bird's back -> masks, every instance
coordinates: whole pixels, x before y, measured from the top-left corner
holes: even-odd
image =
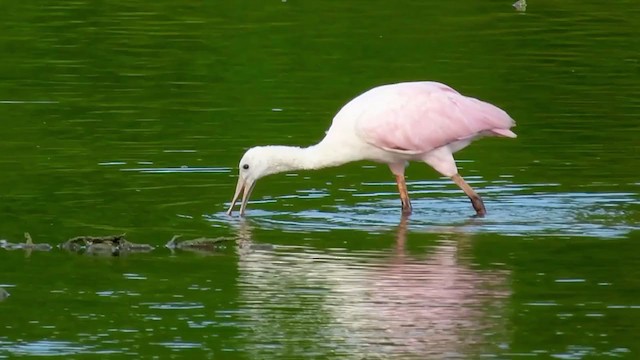
[[[462,95],[453,89],[443,84],[435,82],[409,82],[381,86],[372,89],[355,98],[343,107],[335,117],[329,132],[354,132],[362,140],[377,147],[387,150],[415,153],[424,153],[445,145],[461,140],[469,140],[482,135],[491,135],[511,137],[517,136],[510,129],[516,123],[507,113],[492,104]]]

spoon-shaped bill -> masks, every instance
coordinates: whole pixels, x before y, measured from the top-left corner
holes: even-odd
[[[245,179],[241,176],[239,176],[237,185],[235,193],[232,199],[231,204],[227,212],[228,215],[231,215],[234,207],[241,193],[242,193],[242,197],[240,209],[240,216],[244,215],[249,198],[255,186],[256,182],[251,180]]]

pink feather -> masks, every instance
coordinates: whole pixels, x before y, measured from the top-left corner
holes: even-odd
[[[356,133],[365,141],[377,147],[388,150],[412,153],[425,153],[460,140],[471,140],[484,135],[516,137],[516,134],[509,130],[516,123],[506,112],[491,104],[461,94],[446,85],[435,82],[415,82],[382,86],[364,94],[347,105],[342,111],[350,112],[347,107],[351,105],[361,109],[356,122]],[[365,102],[368,106],[358,106],[360,102]]]

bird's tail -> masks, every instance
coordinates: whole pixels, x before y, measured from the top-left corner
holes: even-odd
[[[517,136],[517,134],[516,134],[510,130],[506,129],[495,128],[490,130],[492,133],[498,136],[500,136],[512,138],[516,138]]]
[[[517,138],[518,136],[517,134],[510,130],[506,129],[491,129],[490,131],[495,135],[513,138]]]

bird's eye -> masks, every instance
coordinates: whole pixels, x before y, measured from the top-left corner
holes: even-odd
[[[247,164],[245,164],[241,167],[246,170],[249,169],[249,165]]]

